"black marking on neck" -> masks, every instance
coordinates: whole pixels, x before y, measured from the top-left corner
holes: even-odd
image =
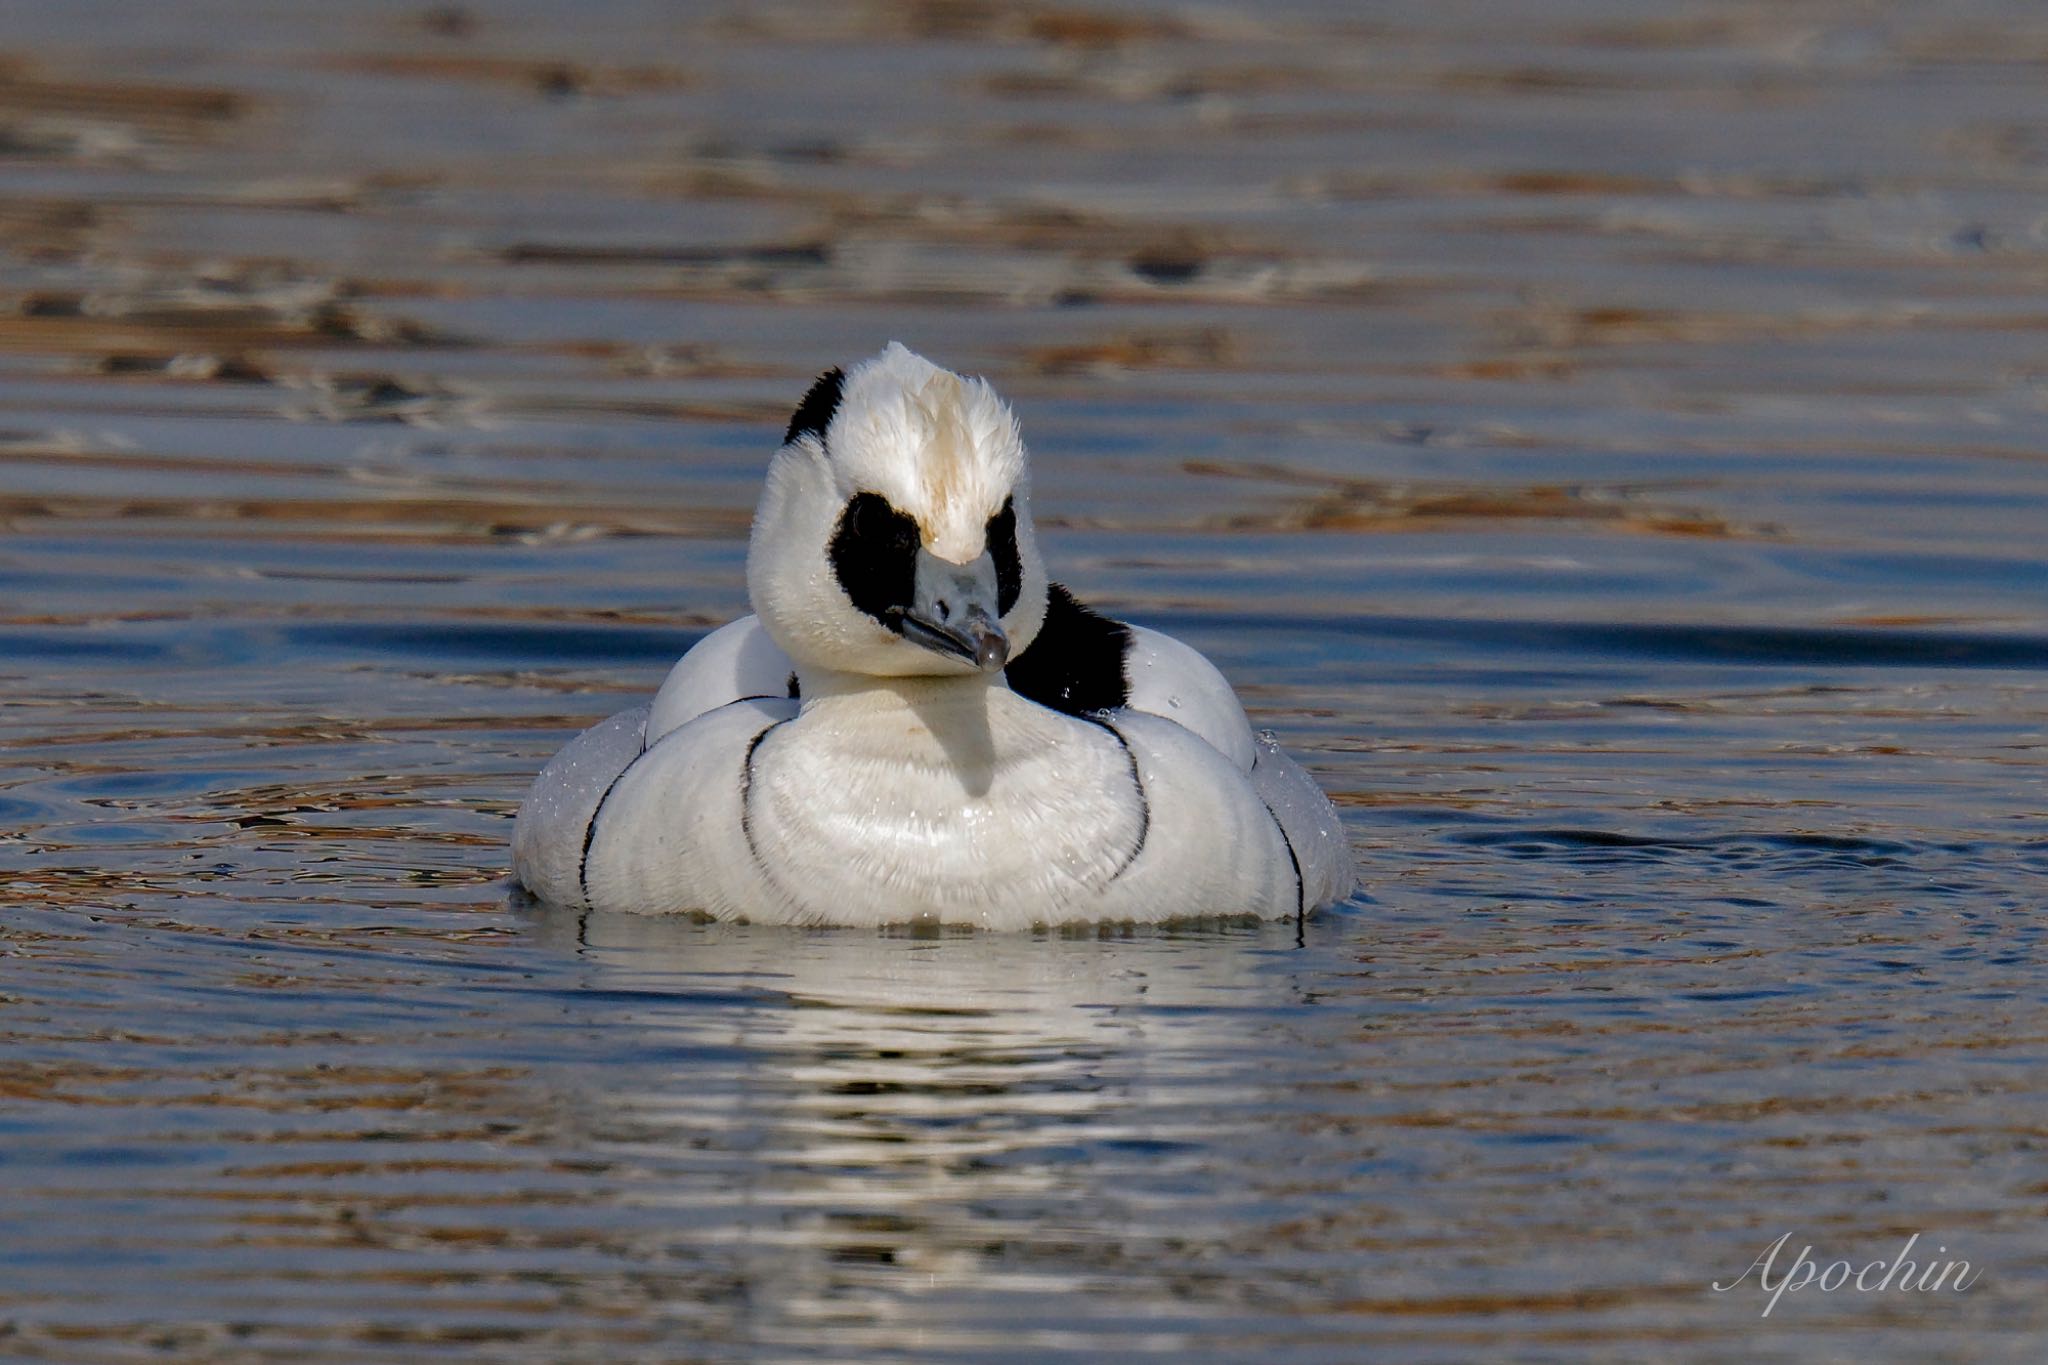
[[[789,675],[786,687],[786,699],[800,699],[800,683],[798,674],[793,670]]]
[[[1116,727],[1103,717],[1088,715],[1080,718],[1097,725],[1110,733],[1123,750],[1128,764],[1131,781],[1140,804],[1141,821],[1139,831],[1132,847],[1105,883],[1105,887],[1116,880],[1133,865],[1144,848],[1148,839],[1151,820],[1150,804],[1136,756],[1128,741]]]
[[[1021,596],[1022,580],[1021,556],[1017,539],[1017,522],[1013,498],[1006,498],[1002,507],[986,524],[985,543],[994,565],[997,583],[998,615],[1005,618]]]
[[[832,538],[828,557],[839,584],[856,608],[887,626],[900,630],[900,625],[892,625],[912,604],[915,589],[916,555],[922,539],[915,521],[895,509],[880,493],[860,492],[848,501]]]
[[[1129,684],[1125,665],[1131,639],[1129,626],[1100,615],[1077,602],[1062,584],[1049,584],[1046,622],[1027,650],[1010,663],[1004,673],[1011,690],[1041,705],[1075,716],[1121,708],[1129,702]]]
[[[791,417],[785,436],[784,444],[792,443],[805,434],[815,435],[822,444],[828,426],[842,399],[845,375],[839,367],[833,367],[820,375],[805,394]]]

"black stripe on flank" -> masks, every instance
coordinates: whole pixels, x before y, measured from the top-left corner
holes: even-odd
[[[834,367],[821,374],[802,398],[788,424],[784,444],[792,443],[805,434],[813,435],[822,443],[828,426],[842,399],[845,375],[840,368]]]
[[[1115,726],[1099,716],[1082,716],[1081,718],[1106,730],[1115,738],[1125,754],[1134,790],[1140,802],[1141,812],[1140,830],[1132,848],[1109,878],[1105,885],[1112,883],[1133,865],[1144,848],[1148,839],[1151,819],[1150,805],[1136,757],[1127,740]]]
[[[601,814],[612,794],[623,778],[647,751],[644,747],[642,752],[629,762],[609,783],[593,811],[586,828],[579,859],[578,888],[586,909],[591,905],[587,884],[587,866]]]
[[[776,885],[775,878],[761,858],[756,844],[751,821],[751,794],[754,756],[761,743],[776,728],[787,723],[787,719],[771,723],[756,734],[749,743],[744,754],[740,779],[740,819],[743,835],[751,860],[770,885]]]
[[[607,802],[621,780],[649,751],[646,732],[647,718],[643,716],[640,725],[641,750],[621,768],[605,789],[593,810],[585,831],[579,856],[578,889],[587,910],[590,904],[587,882],[587,866],[599,820]]]
[[[1010,663],[1004,674],[1011,690],[1041,705],[1075,716],[1121,708],[1129,702],[1129,684],[1125,666],[1131,639],[1130,627],[1098,614],[1075,600],[1062,584],[1049,584],[1045,623],[1026,651]]]
[[[1305,921],[1306,910],[1305,895],[1305,881],[1297,855],[1288,832],[1269,802],[1261,794],[1260,799],[1272,819],[1287,852],[1297,889],[1297,924]]]

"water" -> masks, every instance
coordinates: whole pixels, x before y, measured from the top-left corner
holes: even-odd
[[[2044,1340],[2044,741],[2048,670],[2045,24],[2018,0],[1964,4],[1048,7],[882,1],[846,7],[260,5],[12,7],[0,109],[0,1354],[27,1360],[1388,1360],[2039,1359]],[[523,786],[569,731],[646,696],[670,658],[743,606],[743,534],[768,444],[810,376],[895,338],[998,383],[1026,424],[1050,560],[1080,592],[1203,647],[1340,800],[1367,882],[1354,902],[1307,925],[978,940],[574,919],[510,896],[504,847]],[[1886,1259],[1913,1233],[1979,1270],[1961,1293],[1716,1293],[1782,1233],[1821,1261]]]

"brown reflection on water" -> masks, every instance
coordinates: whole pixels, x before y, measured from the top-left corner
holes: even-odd
[[[2026,5],[1509,6],[1485,17],[1429,4],[1121,7],[916,0],[720,7],[372,4],[316,8],[16,6],[0,69],[0,1353],[42,1359],[1052,1360],[1725,1359],[1729,1354],[2033,1360],[2041,1334],[2042,756],[2048,749],[2042,268],[2048,141],[2038,82],[2048,31]],[[1193,640],[1338,797],[1367,875],[1360,899],[1316,924],[1126,936],[924,940],[569,921],[509,901],[503,847],[523,785],[569,731],[638,700],[696,634],[743,609],[743,541],[766,450],[808,378],[897,338],[997,382],[1026,423],[1049,557],[1082,593]],[[1801,1295],[1776,1310],[1709,1291],[1788,1227],[1826,1256],[1879,1257],[1916,1230],[1987,1265],[1983,1286],[1953,1299]]]
[[[1328,490],[1295,507],[1264,517],[1234,517],[1226,524],[1233,529],[1316,532],[1421,529],[1432,521],[1450,520],[1486,523],[1532,519],[1607,523],[1613,531],[1726,538],[1743,532],[1714,517],[1677,508],[1659,509],[1649,490],[1627,487],[1420,488],[1289,470],[1269,465],[1190,462],[1185,472],[1200,476],[1255,480],[1270,486],[1296,485]]]

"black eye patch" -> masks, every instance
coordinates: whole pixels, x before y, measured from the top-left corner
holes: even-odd
[[[829,559],[842,590],[859,610],[897,629],[897,618],[890,616],[892,607],[899,613],[911,607],[915,582],[915,558],[922,539],[914,519],[898,511],[880,494],[865,492],[854,495],[843,509],[829,547]]]
[[[1013,499],[1006,499],[1000,511],[988,520],[986,531],[986,547],[994,562],[998,592],[998,614],[1006,616],[1020,597],[1022,568],[1016,529],[1016,516]]]

